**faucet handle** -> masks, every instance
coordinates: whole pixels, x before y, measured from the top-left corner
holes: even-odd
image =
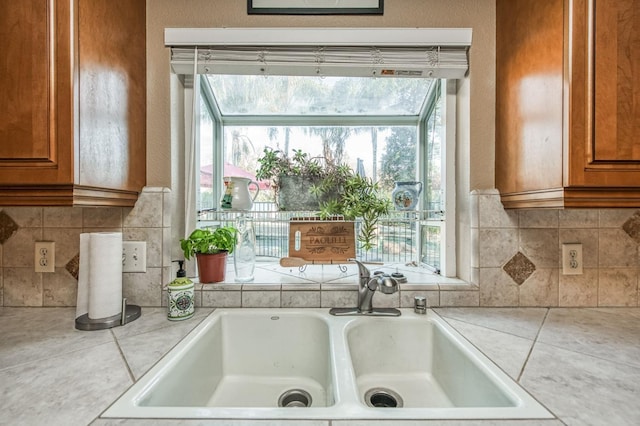
[[[415,296],[414,299],[414,312],[420,314],[426,314],[427,312],[427,300],[425,296]]]
[[[350,262],[355,262],[358,266],[360,279],[369,279],[371,274],[370,273],[369,269],[360,261],[354,258],[348,258],[350,259],[346,259]]]
[[[396,279],[386,274],[380,276],[378,288],[383,294],[392,294],[398,291],[398,283]]]

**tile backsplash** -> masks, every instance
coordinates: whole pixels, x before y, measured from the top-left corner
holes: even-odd
[[[427,294],[432,306],[638,306],[640,265],[640,209],[504,210],[496,189],[471,192],[471,283],[432,276],[423,283],[415,281],[401,287],[400,293],[387,297],[381,294],[377,301],[380,306],[411,306],[414,294]],[[134,208],[32,207],[8,207],[0,209],[0,306],[75,306],[76,300],[79,235],[84,232],[121,231],[125,241],[147,241],[147,273],[123,273],[123,294],[130,302],[143,306],[161,306],[166,303],[163,287],[173,279],[171,260],[171,195],[168,189],[147,187],[141,194]],[[327,307],[354,304],[356,277],[349,276],[338,282],[292,283],[268,284],[269,267],[263,267],[264,276],[253,283],[241,284],[234,283],[198,285],[196,298],[198,306],[218,307],[233,306]],[[34,273],[34,241],[56,241],[55,273]],[[561,264],[562,243],[582,243],[584,268],[582,275],[562,275]]]
[[[565,307],[638,306],[639,291],[638,280],[640,269],[640,256],[638,247],[640,231],[640,211],[636,209],[593,209],[505,210],[500,202],[500,197],[497,189],[471,192],[471,234],[472,283],[479,285],[479,302],[481,306],[561,306]],[[583,250],[583,275],[562,275],[562,243],[581,243]]]
[[[75,306],[77,290],[77,268],[80,234],[86,232],[123,232],[123,240],[147,241],[147,273],[123,273],[123,296],[143,306],[161,306],[163,274],[171,274],[170,251],[170,213],[167,202],[170,196],[168,189],[147,187],[142,192],[134,208],[42,207],[4,207],[0,212],[0,306]],[[34,245],[36,241],[55,241],[55,273],[34,273]]]

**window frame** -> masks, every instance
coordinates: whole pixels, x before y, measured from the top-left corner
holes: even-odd
[[[444,194],[444,210],[440,220],[436,218],[419,218],[417,233],[418,260],[422,258],[421,225],[439,226],[441,231],[440,266],[438,273],[447,277],[456,277],[455,192],[455,171],[454,167],[455,149],[456,109],[456,79],[439,79],[431,88],[425,99],[419,114],[415,116],[398,116],[376,115],[364,116],[342,115],[324,115],[320,116],[298,115],[223,115],[218,106],[208,79],[200,77],[198,92],[207,108],[213,123],[213,163],[222,166],[224,162],[224,129],[225,125],[244,126],[312,126],[316,125],[363,126],[416,126],[418,139],[417,153],[418,159],[418,180],[424,181],[426,173],[426,125],[435,108],[435,103],[440,96],[442,104],[441,110],[444,133],[442,137],[443,148],[441,152],[442,183]],[[214,167],[213,182],[223,182],[223,167]],[[222,196],[222,185],[212,185],[213,200],[219,200]],[[426,197],[422,196],[418,208],[423,211]],[[196,138],[196,152],[200,152],[200,134]],[[194,195],[197,205],[200,200]],[[201,111],[195,111],[198,117]],[[195,190],[199,185],[198,181]]]
[[[428,127],[428,122],[431,116],[435,112],[436,104],[440,98],[443,127],[441,159],[441,177],[444,196],[441,218],[431,217],[424,218],[420,222],[420,226],[424,225],[439,227],[441,232],[440,263],[439,268],[425,264],[429,268],[446,277],[457,277],[456,240],[456,193],[455,178],[456,124],[456,79],[440,79],[432,92],[428,94],[424,106],[425,110],[420,113],[421,120],[418,130],[418,136],[419,140],[418,153],[420,160],[418,166],[418,181],[425,182],[428,165],[426,161]],[[419,258],[422,259],[422,250],[421,231],[419,228]],[[421,203],[426,202],[426,197],[421,197]],[[424,209],[424,203],[420,206]]]

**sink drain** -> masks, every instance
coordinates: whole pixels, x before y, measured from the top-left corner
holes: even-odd
[[[279,397],[278,402],[278,407],[308,407],[312,404],[312,399],[310,394],[304,390],[300,389],[292,389],[285,392]]]
[[[403,401],[399,394],[389,389],[383,388],[373,388],[365,393],[365,401],[367,405],[371,407],[384,408],[399,408],[403,406]]]

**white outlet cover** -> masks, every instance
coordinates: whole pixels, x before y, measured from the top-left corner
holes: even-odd
[[[581,243],[562,243],[562,275],[578,275],[583,274],[583,251]]]
[[[55,242],[51,241],[36,241],[35,243],[34,264],[35,262],[35,272],[42,272],[51,273],[55,272]]]

